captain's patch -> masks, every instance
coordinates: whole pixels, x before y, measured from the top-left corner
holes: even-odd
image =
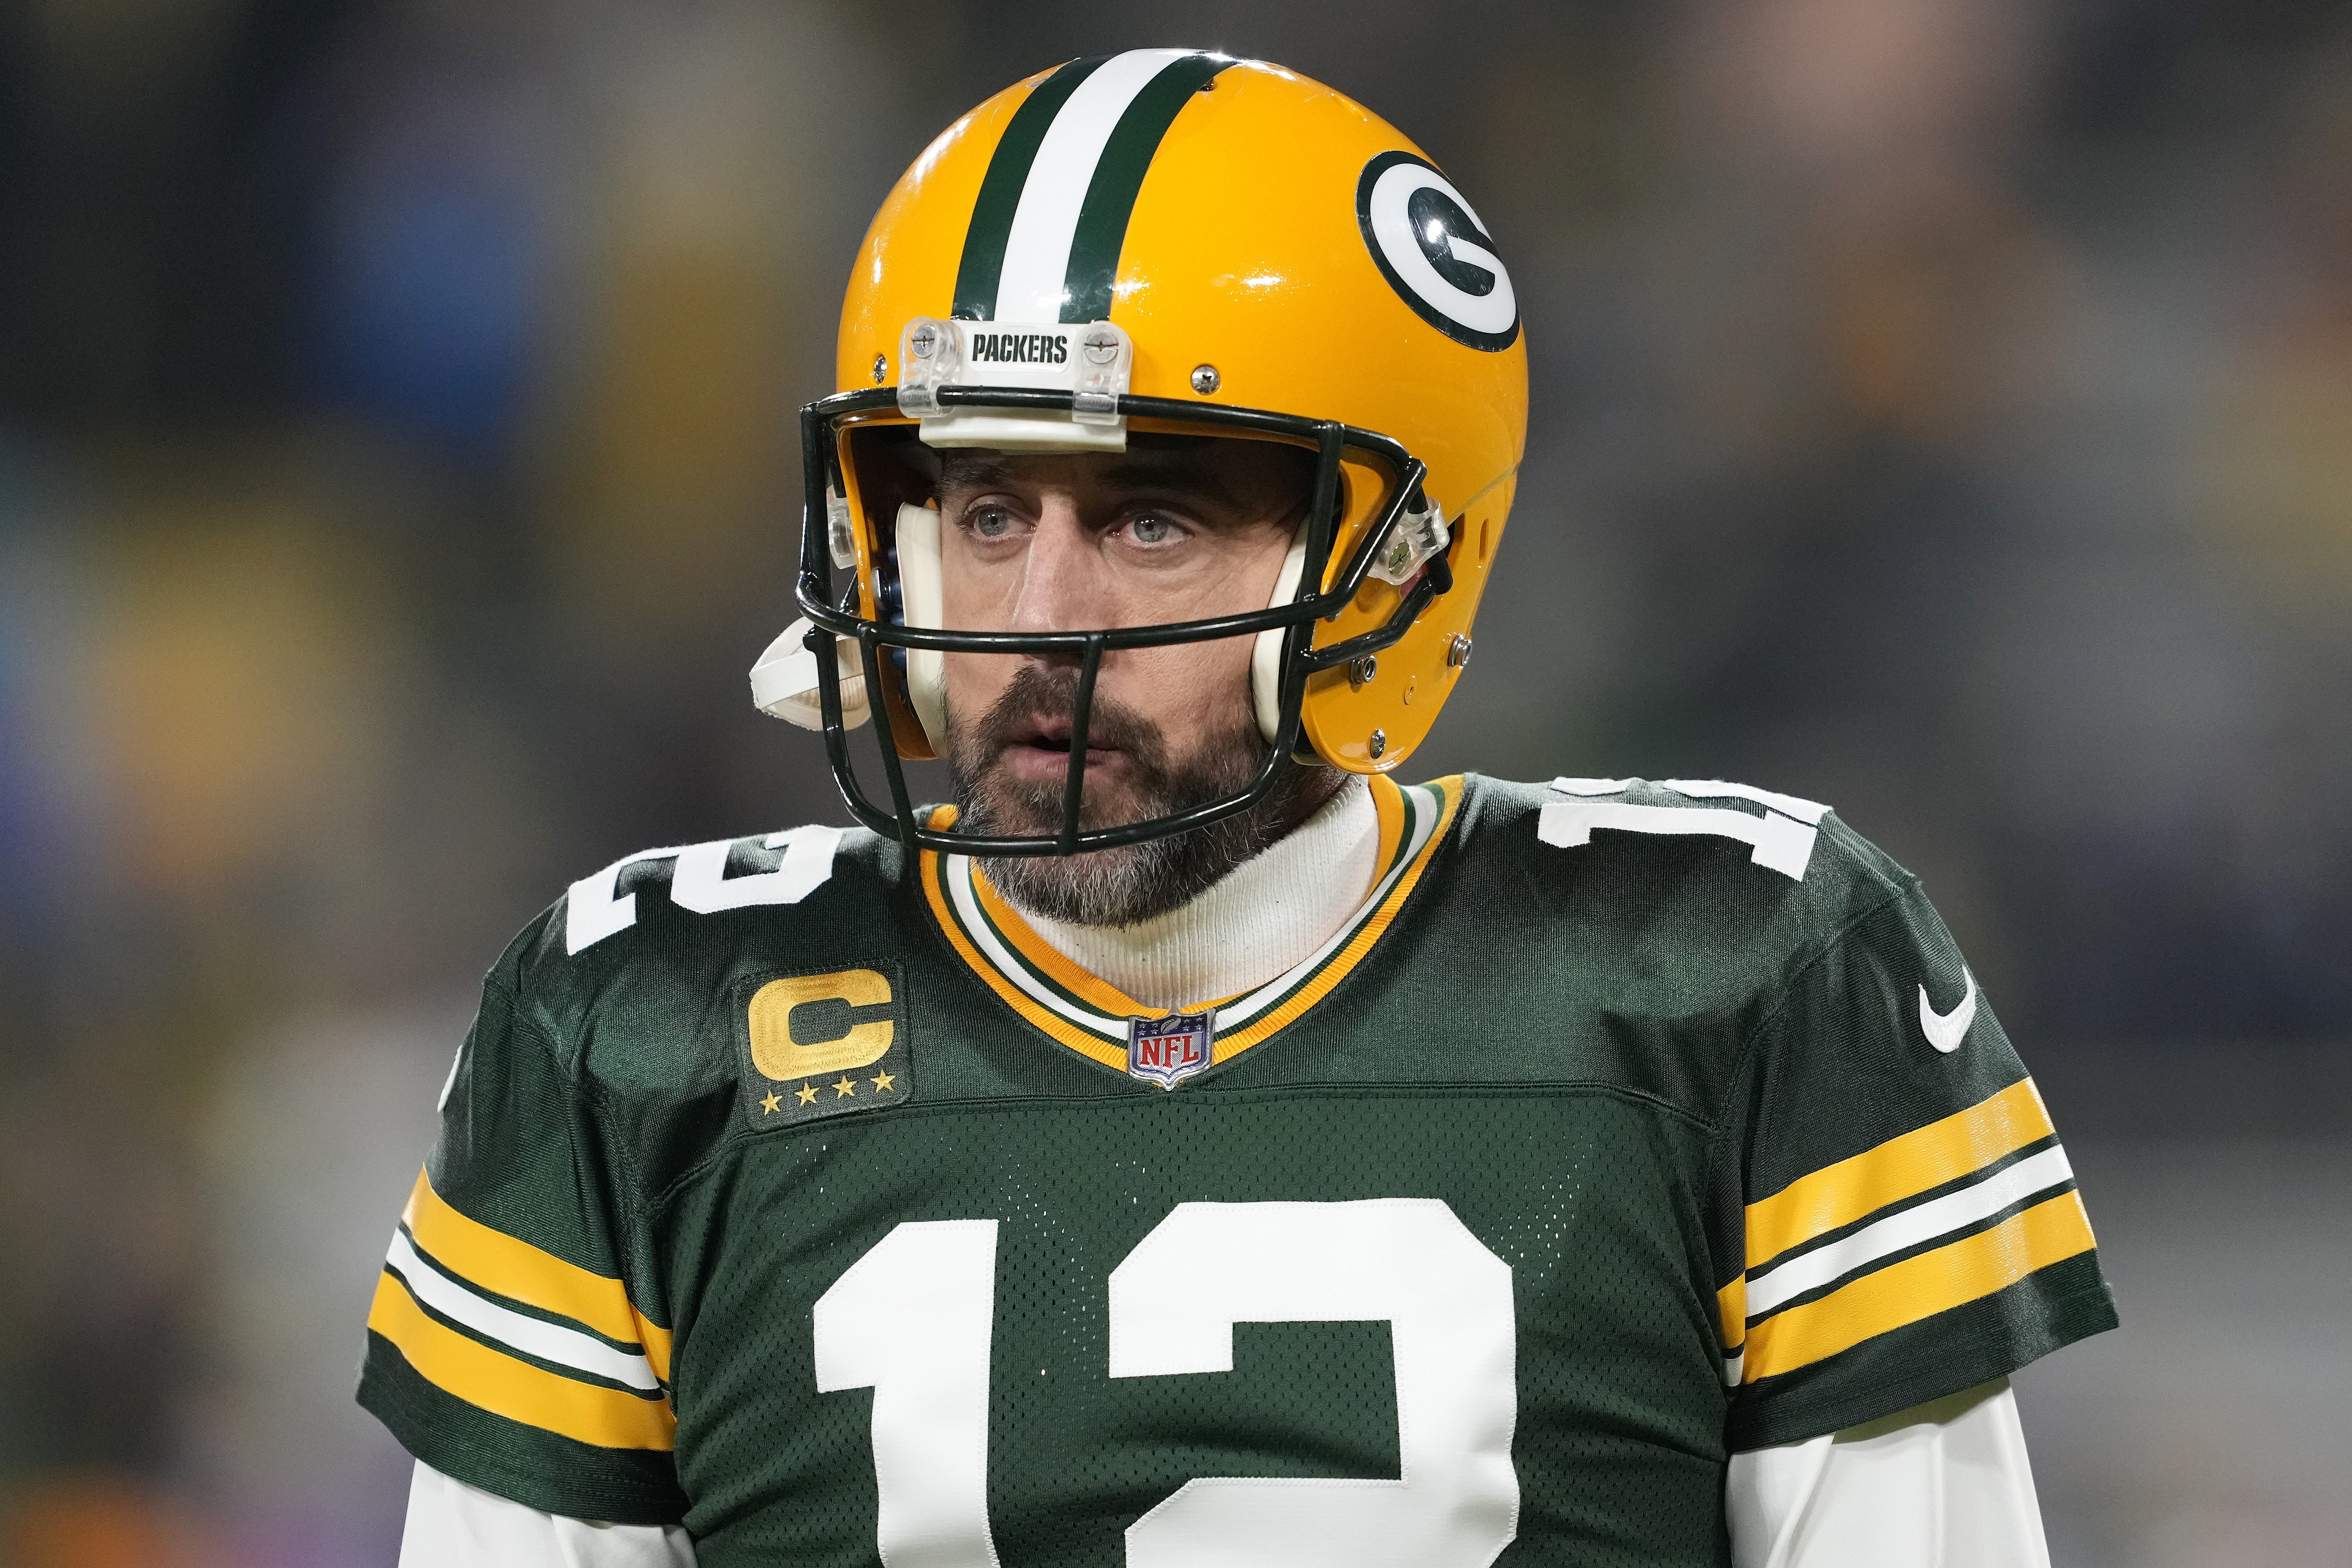
[[[772,1127],[901,1103],[912,1094],[913,1079],[896,964],[770,978],[752,986],[740,1012],[743,1113],[754,1127]]]

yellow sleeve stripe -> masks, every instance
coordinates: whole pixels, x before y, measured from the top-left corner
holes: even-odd
[[[593,1273],[466,1216],[439,1198],[422,1169],[402,1216],[419,1247],[436,1262],[482,1289],[570,1318],[616,1342],[641,1345],[657,1377],[670,1382],[671,1334],[638,1313],[619,1279]]]
[[[1747,1262],[1749,1272],[1792,1247],[1854,1222],[1881,1208],[1965,1175],[2054,1131],[2032,1079],[2026,1078],[1970,1108],[1891,1140],[1860,1154],[1810,1173],[1746,1209]]]
[[[1748,1329],[1743,1375],[1747,1382],[1779,1374],[1826,1359],[1881,1334],[1992,1294],[2041,1268],[2091,1249],[2095,1243],[2078,1194],[2070,1190],[2012,1216],[2000,1226],[1878,1269],[1816,1300],[1789,1309]]]
[[[1723,1348],[1727,1354],[1740,1350],[1746,1337],[1747,1297],[1747,1277],[1744,1273],[1718,1290],[1717,1308]]]
[[[601,1447],[668,1450],[674,1447],[675,1420],[667,1401],[570,1379],[510,1356],[460,1333],[426,1314],[398,1279],[388,1270],[380,1276],[368,1326],[392,1342],[422,1376],[457,1398],[494,1415]]]

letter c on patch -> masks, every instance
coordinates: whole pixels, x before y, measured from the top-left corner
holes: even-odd
[[[876,970],[858,969],[837,973],[776,979],[760,987],[749,1003],[749,1036],[753,1064],[763,1076],[776,1081],[796,1080],[866,1066],[882,1058],[891,1045],[896,1025],[888,1018],[856,1022],[850,1009],[887,1005],[893,1000],[889,981]]]

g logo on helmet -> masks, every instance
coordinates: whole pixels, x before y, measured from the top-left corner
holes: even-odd
[[[1485,227],[1456,188],[1433,165],[1411,153],[1393,151],[1377,155],[1365,165],[1357,190],[1357,209],[1363,237],[1376,264],[1401,298],[1433,327],[1469,347],[1494,353],[1509,347],[1520,331],[1516,297],[1507,274]]]

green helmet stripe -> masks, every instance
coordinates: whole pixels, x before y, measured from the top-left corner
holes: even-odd
[[[1036,87],[1015,111],[992,154],[977,197],[956,280],[951,315],[965,320],[992,320],[1007,241],[1035,154],[1059,112],[1076,89],[1111,56],[1101,56],[1070,60]]]
[[[1112,289],[1128,225],[1143,180],[1163,136],[1188,100],[1210,83],[1232,60],[1202,53],[1179,61],[1160,73],[1129,103],[1104,148],[1081,207],[1066,265],[1062,321],[1087,322],[1109,319],[1112,302]]]

